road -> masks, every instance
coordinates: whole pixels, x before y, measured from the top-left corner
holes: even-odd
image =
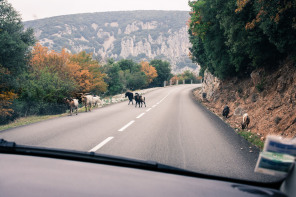
[[[251,145],[234,132],[230,127],[217,117],[195,101],[192,97],[192,90],[199,85],[180,85],[173,87],[159,88],[149,93],[145,94],[147,107],[139,108],[135,108],[134,105],[128,105],[128,101],[116,104],[109,105],[89,112],[76,115],[57,118],[29,125],[0,132],[0,137],[20,144],[85,151],[90,151],[144,160],[151,160],[181,168],[208,174],[243,179],[268,182],[272,180],[270,176],[265,176],[253,172],[259,154],[259,150]]]

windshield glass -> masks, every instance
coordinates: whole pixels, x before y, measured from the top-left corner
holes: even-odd
[[[273,2],[255,0],[252,4],[247,1],[216,1],[212,0],[186,1],[127,0],[123,1],[56,0],[0,0],[0,68],[1,72],[0,85],[0,138],[23,145],[101,153],[109,155],[156,162],[200,173],[246,180],[264,182],[273,182],[282,178],[253,172],[268,133],[291,138],[295,137],[296,121],[295,105],[296,101],[295,85],[295,54],[296,30],[295,5],[288,1]]]

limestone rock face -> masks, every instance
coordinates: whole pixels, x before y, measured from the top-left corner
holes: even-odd
[[[124,58],[132,59],[138,62],[143,61],[148,61],[154,59],[160,59],[169,61],[172,66],[173,72],[180,71],[185,68],[189,68],[193,70],[198,70],[198,65],[192,63],[188,56],[190,45],[186,23],[189,17],[188,12],[174,11],[129,11],[127,12],[109,12],[101,13],[81,14],[55,17],[25,22],[25,26],[33,28],[35,32],[35,35],[41,44],[56,51],[61,51],[62,48],[66,48],[73,53],[77,53],[82,51],[91,52],[103,62],[110,58],[117,60]]]
[[[204,79],[202,84],[202,88],[200,92],[201,96],[204,93],[206,93],[206,97],[208,100],[212,100],[214,98],[215,94],[215,93],[218,89],[220,85],[220,81],[217,77],[213,76],[210,72],[206,70],[204,73]]]

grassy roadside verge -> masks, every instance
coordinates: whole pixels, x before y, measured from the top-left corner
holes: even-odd
[[[237,134],[239,134],[241,136],[253,145],[257,147],[261,150],[263,150],[264,144],[264,142],[260,140],[260,139],[256,134],[246,131],[245,131],[241,130],[243,131],[238,131]]]
[[[237,133],[253,145],[257,147],[261,150],[263,150],[264,144],[264,142],[255,134],[247,131],[241,130],[242,131],[238,131]]]
[[[61,117],[67,115],[67,114],[63,113],[65,114],[54,115],[36,116],[32,116],[24,117],[17,119],[14,121],[8,124],[2,125],[0,127],[0,131],[4,130],[21,126],[27,125],[38,122],[45,120],[52,119],[52,118]]]
[[[22,117],[17,119],[10,123],[4,125],[0,125],[0,131],[21,126],[23,126],[38,122],[42,121],[59,117],[68,116],[69,114],[69,110],[67,110],[66,113],[54,115],[49,115],[39,116],[35,115],[35,116]],[[85,112],[85,108],[83,107],[82,107],[78,109],[78,113]],[[72,114],[75,115],[75,112]]]

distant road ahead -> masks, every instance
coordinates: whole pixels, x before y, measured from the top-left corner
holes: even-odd
[[[248,143],[234,132],[227,124],[195,102],[192,98],[192,90],[199,85],[180,85],[174,87],[160,88],[146,94],[147,107],[140,108],[129,105],[127,101],[97,109],[90,112],[45,121],[26,126],[0,132],[0,137],[20,144],[78,150],[95,152],[145,160],[153,160],[162,163],[198,172],[229,177],[262,181],[269,181],[270,177],[253,173],[258,156],[259,151]]]

